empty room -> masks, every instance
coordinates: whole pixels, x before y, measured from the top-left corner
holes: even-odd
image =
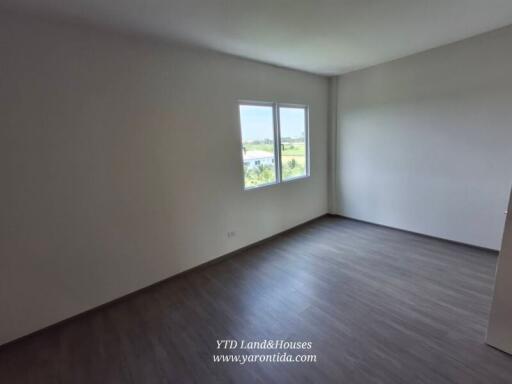
[[[512,1],[501,0],[0,0],[0,384],[306,383],[391,384],[511,384],[512,375]]]

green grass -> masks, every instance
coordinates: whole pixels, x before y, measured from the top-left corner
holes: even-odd
[[[281,152],[282,174],[283,181],[293,178],[306,175],[305,143],[289,143],[282,145]],[[245,180],[245,187],[248,188],[275,182],[276,178],[275,171],[273,166],[268,165],[252,169],[244,168]],[[274,153],[274,148],[272,144],[263,144],[245,143],[244,146],[246,151],[263,151],[272,154]]]
[[[305,156],[305,143],[292,143],[290,144],[282,144],[281,152],[283,156]],[[272,144],[263,144],[245,143],[244,148],[248,151],[262,151],[272,153],[274,152],[274,148]]]
[[[281,151],[283,156],[289,156],[293,155],[297,156],[301,156],[305,157],[305,144],[303,143],[294,143],[290,144],[282,144],[282,146]]]
[[[305,156],[288,156],[282,155],[282,178],[285,180],[296,177],[305,176],[306,172]]]
[[[256,168],[249,169],[245,167],[244,168],[245,184],[245,188],[250,188],[275,182],[276,180],[275,170],[273,166],[268,165],[264,166],[263,165]]]
[[[261,144],[245,143],[244,146],[247,152],[248,151],[261,151],[268,152],[273,154],[274,152],[274,148],[272,144]]]

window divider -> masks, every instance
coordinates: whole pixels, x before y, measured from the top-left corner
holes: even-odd
[[[277,183],[281,183],[282,179],[281,152],[280,126],[279,107],[279,103],[273,103],[274,115],[274,139],[276,144],[274,147],[275,154],[274,155],[275,159],[276,171],[276,177]]]

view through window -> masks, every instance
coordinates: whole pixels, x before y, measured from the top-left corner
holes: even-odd
[[[280,182],[308,176],[308,131],[307,106],[297,106],[279,105],[271,103],[240,103],[239,108],[241,129],[244,182],[245,190],[273,184]]]
[[[242,136],[242,145],[245,189],[276,183],[275,141],[274,120],[274,110],[272,105],[240,105],[240,117]]]
[[[305,107],[279,107],[279,117],[280,137],[281,153],[282,175],[282,180],[289,180],[294,178],[306,176],[308,166],[306,152],[306,120],[307,116]]]

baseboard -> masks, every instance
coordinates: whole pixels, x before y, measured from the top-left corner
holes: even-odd
[[[44,332],[62,325],[94,312],[128,299],[140,293],[172,280],[219,263],[236,255],[246,250],[262,244],[306,225],[323,217],[332,217],[355,221],[412,234],[423,237],[460,245],[498,254],[498,250],[487,248],[465,243],[424,234],[399,228],[394,227],[353,218],[338,214],[327,213],[306,221],[280,232],[261,240],[240,248],[191,268],[173,275],[164,279],[105,303],[52,324],[23,336],[19,337],[4,344],[0,345],[0,349],[3,349]]]
[[[497,255],[499,254],[499,250],[484,247],[466,243],[430,235],[418,232],[416,232],[400,228],[386,225],[372,222],[359,219],[353,218],[339,214],[328,213],[327,216],[340,218],[359,222],[399,231],[406,233],[412,234],[426,238],[437,240],[445,242],[464,246],[493,253]]]
[[[485,344],[490,347],[508,356],[511,356],[512,358],[512,353],[502,349],[489,343],[490,342],[486,341]]]
[[[293,231],[312,222],[329,215],[330,214],[323,214],[301,223],[261,240],[235,250],[193,267],[156,282],[103,304],[94,307],[90,309],[59,321],[25,335],[19,337],[0,345],[0,351],[14,344],[36,336],[44,332],[60,326],[66,323],[80,318],[94,312],[115,304],[119,303],[145,291],[172,280],[182,277],[187,274],[192,273],[218,263],[235,256],[244,251],[267,242],[278,237]]]

